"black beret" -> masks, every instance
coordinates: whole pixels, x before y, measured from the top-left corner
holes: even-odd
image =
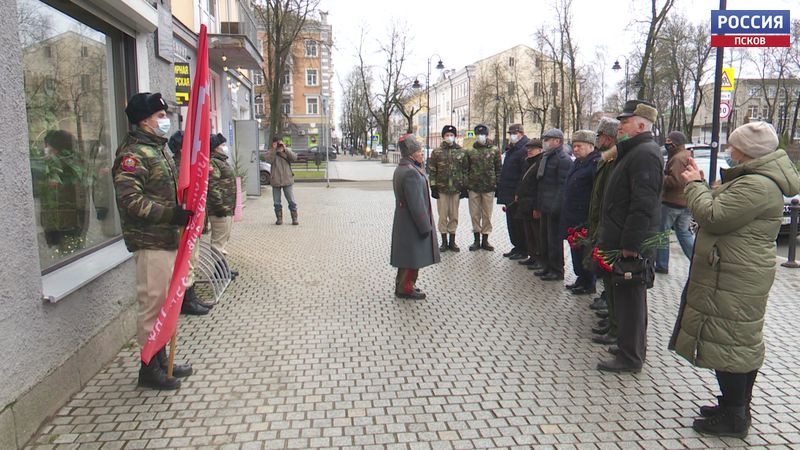
[[[134,94],[128,101],[125,112],[131,124],[136,124],[161,110],[167,111],[168,107],[160,93],[151,93],[147,92]]]
[[[451,133],[455,135],[457,135],[457,130],[455,126],[451,125],[445,125],[442,129],[442,130],[441,134],[443,138],[446,133]]]
[[[223,143],[227,142],[226,138],[220,133],[216,133],[218,134],[212,134],[210,138],[210,149],[213,150]]]
[[[482,124],[478,124],[474,129],[475,134],[478,135],[488,135],[488,131],[489,131],[487,126]]]

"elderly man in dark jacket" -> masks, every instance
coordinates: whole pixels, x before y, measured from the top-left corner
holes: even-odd
[[[664,164],[659,147],[653,139],[652,126],[657,117],[657,109],[650,103],[633,99],[625,103],[622,114],[616,118],[620,121],[617,146],[618,154],[614,169],[610,176],[604,195],[598,239],[598,247],[604,250],[617,250],[621,252],[621,257],[631,259],[649,255],[641,255],[643,242],[659,232],[660,224],[660,203],[663,179]],[[646,358],[647,300],[647,286],[641,283],[623,284],[615,282],[612,288],[618,325],[618,348],[614,359],[600,362],[597,367],[600,371],[621,372],[640,372]]]
[[[600,153],[595,148],[596,132],[589,130],[578,130],[572,135],[573,151],[576,158],[567,176],[564,186],[564,192],[561,210],[561,229],[565,238],[568,228],[578,229],[587,227],[588,213],[597,162],[600,158]],[[595,292],[595,277],[593,273],[585,268],[583,264],[585,249],[581,244],[571,249],[572,264],[577,280],[566,287],[577,295],[591,294]]]
[[[402,158],[393,175],[393,186],[396,202],[392,233],[392,239],[390,264],[399,270],[396,278],[395,293],[397,297],[419,300],[426,298],[426,294],[415,287],[419,269],[440,262],[440,256],[436,240],[432,214],[428,181],[424,171],[422,149],[410,133],[400,137],[399,146]]]
[[[544,152],[537,171],[538,186],[537,195],[537,208],[534,212],[533,218],[540,218],[541,228],[540,236],[542,244],[541,249],[543,269],[534,273],[545,281],[564,280],[563,234],[560,228],[560,218],[564,184],[572,162],[563,149],[563,131],[554,128],[546,132],[542,137]]]
[[[513,247],[509,252],[502,255],[511,259],[526,259],[527,251],[522,225],[522,221],[516,218],[516,204],[514,200],[515,194],[522,176],[527,153],[525,146],[529,140],[520,124],[514,124],[509,127],[509,144],[506,149],[497,190],[497,203],[505,206],[508,234]]]
[[[526,156],[525,169],[517,191],[517,218],[522,220],[524,233],[529,256],[527,260],[519,261],[519,264],[527,265],[530,270],[537,270],[543,267],[540,262],[541,257],[540,226],[540,219],[533,217],[533,212],[538,209],[537,202],[538,197],[537,193],[538,185],[537,172],[542,156],[542,144],[540,139],[530,139],[526,145]]]

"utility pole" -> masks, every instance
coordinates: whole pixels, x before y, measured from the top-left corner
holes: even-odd
[[[717,161],[719,150],[720,122],[721,82],[724,60],[724,55],[725,47],[716,47],[715,81],[714,85],[711,139],[711,150],[709,174],[707,174],[709,186],[716,181]],[[726,0],[720,0],[720,10],[726,10]]]

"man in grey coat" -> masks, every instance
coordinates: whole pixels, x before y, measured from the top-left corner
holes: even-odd
[[[439,262],[440,258],[432,215],[428,181],[423,168],[423,156],[421,147],[410,133],[400,137],[399,146],[402,158],[393,176],[393,186],[396,202],[392,233],[392,239],[390,263],[399,270],[396,279],[395,293],[396,297],[420,300],[426,298],[426,294],[415,286],[419,269]]]

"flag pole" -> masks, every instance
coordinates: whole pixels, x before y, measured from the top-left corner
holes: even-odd
[[[176,325],[176,331],[172,336],[170,342],[170,348],[168,360],[167,374],[167,378],[172,378],[173,374],[173,370],[174,358],[176,350],[177,323]]]

